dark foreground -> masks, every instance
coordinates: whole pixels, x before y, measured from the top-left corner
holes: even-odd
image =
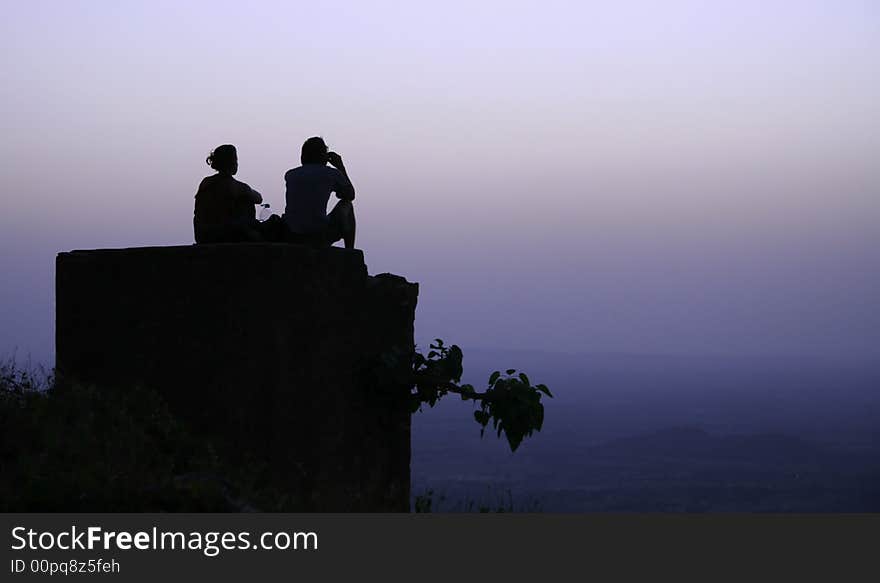
[[[545,428],[511,454],[505,442],[488,433],[482,440],[468,404],[452,398],[415,415],[413,422],[412,473],[413,509],[425,511],[673,512],[880,512],[880,373],[873,362],[805,362],[794,359],[755,359],[607,356],[573,357],[556,355],[484,353],[470,349],[465,365],[471,381],[477,383],[485,366],[516,364],[553,388],[556,398],[547,400]],[[231,463],[211,444],[195,436],[169,412],[157,394],[146,391],[101,392],[87,387],[58,393],[50,400],[32,392],[5,392],[0,404],[0,498],[4,511],[271,511],[285,509],[285,493],[259,477],[278,473],[275,468]],[[3,376],[6,389],[21,385],[15,378]]]

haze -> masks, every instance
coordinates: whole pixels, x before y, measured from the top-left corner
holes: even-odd
[[[0,353],[52,360],[54,255],[67,249],[192,243],[192,198],[199,180],[210,172],[203,159],[219,143],[234,143],[240,150],[239,178],[261,191],[277,213],[283,209],[283,171],[297,165],[303,139],[318,134],[343,155],[358,192],[359,241],[371,273],[392,272],[421,283],[416,335],[421,343],[438,336],[464,346],[575,352],[758,353],[872,357],[880,354],[880,272],[876,256],[880,235],[880,81],[880,9],[871,1],[809,2],[445,2],[5,2],[2,29],[0,266]]]

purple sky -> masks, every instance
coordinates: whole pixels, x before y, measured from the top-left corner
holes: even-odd
[[[45,360],[51,356],[53,257],[62,249],[191,243],[192,195],[208,169],[202,161],[213,146],[231,141],[240,149],[240,178],[262,192],[277,211],[283,207],[283,172],[296,164],[302,139],[320,134],[343,155],[358,191],[359,240],[372,273],[392,271],[422,284],[416,331],[420,342],[436,336],[468,346],[580,351],[789,353],[877,355],[880,351],[880,163],[880,9],[874,1],[599,2],[271,2],[28,2],[6,2],[0,31],[3,212],[0,216],[0,353]]]

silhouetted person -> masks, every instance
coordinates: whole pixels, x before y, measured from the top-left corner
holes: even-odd
[[[262,202],[262,196],[248,185],[235,179],[238,168],[237,150],[233,145],[221,145],[213,150],[205,162],[218,172],[202,180],[195,197],[193,226],[196,243],[218,243],[263,240],[256,214],[255,205]]]
[[[330,151],[321,137],[311,137],[303,144],[301,154],[301,166],[290,170],[285,174],[286,190],[286,207],[284,217],[291,241],[328,246],[342,238],[346,249],[354,249],[355,235],[355,218],[352,201],[356,195],[340,155]],[[328,215],[327,207],[330,196],[334,192],[340,200]]]

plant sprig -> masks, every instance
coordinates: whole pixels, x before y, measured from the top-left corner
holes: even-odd
[[[457,345],[446,346],[440,338],[434,340],[426,357],[416,350],[413,357],[412,412],[420,411],[424,404],[432,407],[443,397],[449,393],[459,394],[462,400],[471,400],[479,404],[479,409],[474,412],[474,418],[481,427],[481,437],[490,422],[499,437],[504,433],[512,452],[516,450],[524,439],[542,428],[544,417],[543,396],[554,397],[545,384],[532,385],[528,375],[509,368],[505,372],[495,371],[489,376],[487,389],[482,392],[477,392],[471,384],[460,384],[463,368],[463,353]]]

